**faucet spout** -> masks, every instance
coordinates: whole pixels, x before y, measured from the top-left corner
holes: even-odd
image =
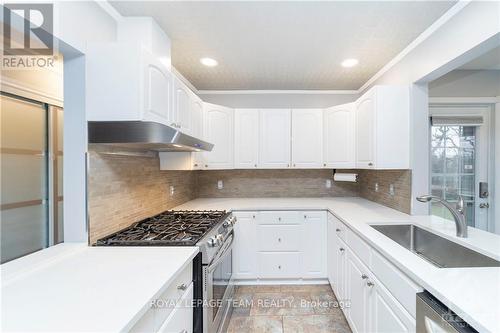
[[[462,196],[458,196],[458,202],[454,208],[450,203],[443,199],[436,196],[430,195],[424,195],[416,198],[418,202],[430,202],[432,201],[440,203],[448,209],[452,215],[454,219],[456,227],[456,233],[457,237],[467,238],[467,231],[466,214],[464,201]]]

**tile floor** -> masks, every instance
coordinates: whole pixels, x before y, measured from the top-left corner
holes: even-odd
[[[294,332],[315,333],[352,333],[341,310],[336,303],[337,299],[329,285],[271,285],[269,286],[237,286],[235,293],[235,305],[227,333],[290,333]]]

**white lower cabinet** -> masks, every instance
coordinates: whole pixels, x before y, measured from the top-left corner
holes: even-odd
[[[233,260],[233,274],[235,279],[253,279],[257,278],[257,246],[258,246],[256,233],[257,227],[256,223],[259,213],[257,212],[233,212],[233,214],[236,218],[237,222],[234,226]]]
[[[172,333],[176,332],[183,333],[189,333],[193,331],[193,308],[191,305],[193,298],[193,285],[192,283],[187,289],[184,295],[169,316],[161,326],[157,332],[164,333]]]
[[[416,293],[421,292],[422,288],[418,286],[379,253],[367,244],[350,229],[329,213],[327,230],[329,251],[334,251],[328,257],[328,277],[339,301],[349,302],[349,306],[342,309],[353,332],[377,332],[384,333],[415,332],[415,318],[414,305],[416,301]]]
[[[325,279],[327,275],[326,252],[326,211],[261,211],[259,212],[233,212],[237,219],[235,226],[235,241],[233,249],[233,256],[234,278],[241,280],[302,279]]]

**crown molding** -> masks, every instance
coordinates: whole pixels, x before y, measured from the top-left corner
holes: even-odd
[[[349,95],[354,94],[358,94],[358,90],[199,90],[198,93],[200,95],[248,95],[271,94],[292,94],[313,95],[330,94]]]

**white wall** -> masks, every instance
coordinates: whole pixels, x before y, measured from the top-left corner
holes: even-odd
[[[86,101],[93,96],[86,96],[85,79],[85,49],[89,43],[98,42],[114,42],[117,37],[117,21],[107,13],[94,1],[57,1],[54,8],[55,24],[54,34],[60,39],[59,47],[64,56],[64,107],[65,111],[64,124],[64,183],[63,187],[64,203],[64,236],[65,242],[88,242],[86,195],[86,158],[87,144]]]
[[[493,97],[500,96],[500,70],[455,70],[429,83],[429,97]]]
[[[325,93],[312,91],[305,93],[301,92],[265,93],[236,93],[234,92],[222,94],[201,93],[200,96],[206,102],[222,105],[235,108],[324,108],[355,101],[360,96],[356,93]]]

